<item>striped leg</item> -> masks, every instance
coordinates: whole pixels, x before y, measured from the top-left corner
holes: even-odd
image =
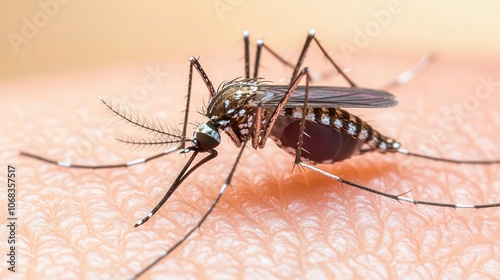
[[[318,168],[303,162],[298,163],[303,167],[314,171],[320,174],[335,180],[341,183],[366,191],[389,198],[395,200],[399,202],[406,202],[414,204],[428,205],[431,206],[451,208],[463,208],[476,209],[487,208],[500,207],[500,203],[486,204],[480,204],[476,205],[470,204],[460,204],[444,203],[427,201],[419,200],[412,199],[404,196],[411,191],[408,191],[402,194],[396,195],[390,194],[357,184],[353,182],[346,180],[341,177],[331,174],[322,170]]]

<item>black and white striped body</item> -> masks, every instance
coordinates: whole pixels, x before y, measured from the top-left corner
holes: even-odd
[[[205,115],[220,129],[227,133],[238,148],[239,146],[250,137],[252,138],[257,136],[252,135],[252,128],[255,114],[257,110],[258,103],[266,99],[266,94],[262,89],[260,82],[253,80],[235,80],[221,85],[217,93],[209,102],[205,111]],[[266,124],[270,115],[269,111],[264,109],[262,112],[261,128]],[[259,135],[264,131],[261,129]]]
[[[359,154],[361,150],[366,151],[395,152],[399,149],[400,144],[394,140],[383,135],[369,125],[358,117],[344,110],[337,108],[308,108],[307,121],[305,126],[302,149],[303,147],[302,159],[314,163],[330,163],[342,161],[354,155]],[[303,110],[302,108],[286,108],[281,113],[273,128],[270,138],[280,147],[289,153],[295,155],[297,147],[297,141]]]
[[[302,147],[304,152],[300,154],[304,160],[314,163],[330,163],[344,160],[362,151],[397,151],[401,145],[392,139],[384,136],[358,117],[344,110],[337,108],[308,108],[308,112]],[[269,122],[269,118],[275,107],[265,102],[276,98],[275,94],[266,85],[254,80],[235,80],[222,85],[215,96],[209,102],[205,114],[218,128],[226,132],[238,147],[248,138],[259,137],[264,134],[265,124]],[[302,118],[303,104],[291,104],[281,112],[271,131],[270,138],[280,147],[289,153],[295,155],[298,141],[300,124]],[[259,101],[263,106],[260,130],[258,135],[254,135],[252,127]]]

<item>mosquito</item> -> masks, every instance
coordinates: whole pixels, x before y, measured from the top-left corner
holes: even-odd
[[[294,166],[312,170],[341,183],[401,202],[453,208],[484,208],[499,207],[500,203],[474,205],[443,203],[411,199],[401,194],[390,194],[357,184],[319,169],[314,165],[340,162],[353,156],[369,152],[396,153],[438,161],[466,164],[499,164],[500,160],[489,161],[459,160],[435,157],[411,152],[404,149],[398,141],[382,134],[360,118],[341,108],[382,108],[395,106],[397,102],[394,96],[387,91],[358,87],[333,60],[323,47],[312,29],[308,34],[297,63],[293,65],[282,58],[261,40],[257,40],[253,77],[250,77],[249,33],[244,31],[245,76],[223,83],[216,90],[196,57],[190,57],[186,107],[182,131],[162,124],[146,116],[134,113],[121,107],[118,103],[101,98],[102,103],[118,117],[147,133],[141,137],[124,136],[116,140],[132,145],[147,146],[176,146],[162,153],[122,164],[93,166],[72,164],[64,161],[56,161],[22,151],[21,155],[70,168],[88,168],[93,169],[126,167],[147,162],[177,151],[181,154],[193,153],[164,196],[148,215],[136,223],[135,227],[142,225],[156,213],[178,188],[196,169],[217,157],[216,147],[221,143],[221,131],[225,132],[234,143],[240,149],[226,179],[214,201],[195,226],[171,247],[132,278],[136,278],[144,274],[188,239],[191,234],[200,227],[214,209],[231,182],[246,146],[250,144],[254,149],[263,149],[268,138],[272,139],[276,144],[294,157]],[[316,44],[329,62],[344,79],[349,83],[349,87],[316,86],[310,85],[311,78],[307,67],[302,67],[307,52],[312,42]],[[187,137],[187,129],[194,68],[199,73],[211,96],[203,113],[208,120],[198,125],[192,138]],[[288,66],[293,67],[293,73],[288,85],[272,85],[258,77],[261,53],[263,49]],[[402,84],[409,80],[419,72],[421,67],[417,67],[401,74],[394,84]],[[193,165],[194,160],[201,154],[206,155]],[[305,78],[305,85],[299,84]]]

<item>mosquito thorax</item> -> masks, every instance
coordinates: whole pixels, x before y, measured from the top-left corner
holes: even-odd
[[[195,131],[193,137],[197,142],[199,147],[205,150],[212,150],[220,144],[221,140],[217,127],[212,121],[208,121],[199,125]]]
[[[257,103],[265,98],[266,94],[263,88],[263,82],[255,79],[236,79],[221,85],[218,90],[216,95],[210,100],[206,108],[205,115],[222,131],[229,135],[230,139],[234,142],[237,147],[240,147],[243,142],[252,137],[250,132],[253,122],[254,115],[257,107]],[[267,121],[264,115],[262,121]],[[263,114],[267,113],[264,110]]]
[[[259,95],[263,95],[264,93],[259,91],[260,82],[253,80],[233,80],[220,86],[216,96],[209,101],[206,111],[206,115],[219,126],[225,126],[229,120],[252,115],[247,111],[248,107],[255,107],[255,100]]]

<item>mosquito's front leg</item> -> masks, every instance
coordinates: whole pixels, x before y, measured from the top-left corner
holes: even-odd
[[[26,152],[20,151],[20,155],[32,158],[46,162],[52,164],[58,165],[62,167],[69,168],[92,169],[120,168],[127,167],[134,165],[145,163],[149,161],[163,156],[172,153],[181,149],[181,147],[175,147],[164,152],[150,157],[137,159],[124,163],[117,164],[101,165],[83,165],[73,164],[69,162],[63,161],[57,161],[49,159],[36,155]]]
[[[157,205],[151,211],[148,215],[136,223],[133,227],[138,227],[146,222],[158,211],[176,190],[181,184],[192,172],[205,163],[215,158],[218,154],[215,150],[211,150],[207,152],[211,153],[210,154],[195,164],[192,168],[188,170],[188,169],[199,152],[194,150],[193,154],[183,168],[176,179]]]
[[[135,279],[139,277],[145,273],[164,258],[168,256],[172,252],[184,242],[198,229],[199,229],[210,214],[214,209],[224,193],[227,188],[231,183],[234,174],[237,166],[241,158],[243,152],[248,141],[243,142],[239,152],[233,165],[228,175],[217,196],[212,204],[207,211],[193,228],[190,230],[177,242],[149,265],[143,269],[132,278]],[[186,177],[200,165],[201,161],[196,165],[192,169],[186,173],[184,177]],[[204,160],[210,157],[211,156],[207,156]],[[181,183],[183,179],[178,182]],[[211,159],[206,160],[205,162]]]
[[[210,98],[214,97],[216,94],[216,92],[213,86],[213,85],[207,75],[198,61],[195,57],[191,57],[188,59],[190,62],[192,67],[193,66],[198,71],[204,82],[210,93]]]
[[[118,117],[135,126],[157,134],[172,138],[168,143],[159,141],[146,143],[143,142],[139,143],[133,140],[127,139],[118,139],[119,141],[134,145],[135,144],[162,145],[177,143],[179,146],[168,150],[162,153],[150,157],[142,158],[119,164],[95,165],[85,165],[73,164],[69,162],[53,160],[30,153],[21,151],[20,155],[32,158],[53,164],[68,168],[95,169],[118,168],[127,167],[147,162],[160,157],[185,148],[185,143],[191,140],[186,137],[188,120],[189,118],[189,108],[191,96],[192,80],[193,67],[197,66],[191,62],[190,67],[188,83],[188,92],[186,98],[186,105],[182,135],[176,134],[164,129],[161,125],[155,125],[155,119],[146,119],[134,116],[139,114],[130,112],[130,110],[125,110],[115,102],[98,97],[99,100],[112,112]],[[202,73],[205,73],[203,71],[200,66]]]

